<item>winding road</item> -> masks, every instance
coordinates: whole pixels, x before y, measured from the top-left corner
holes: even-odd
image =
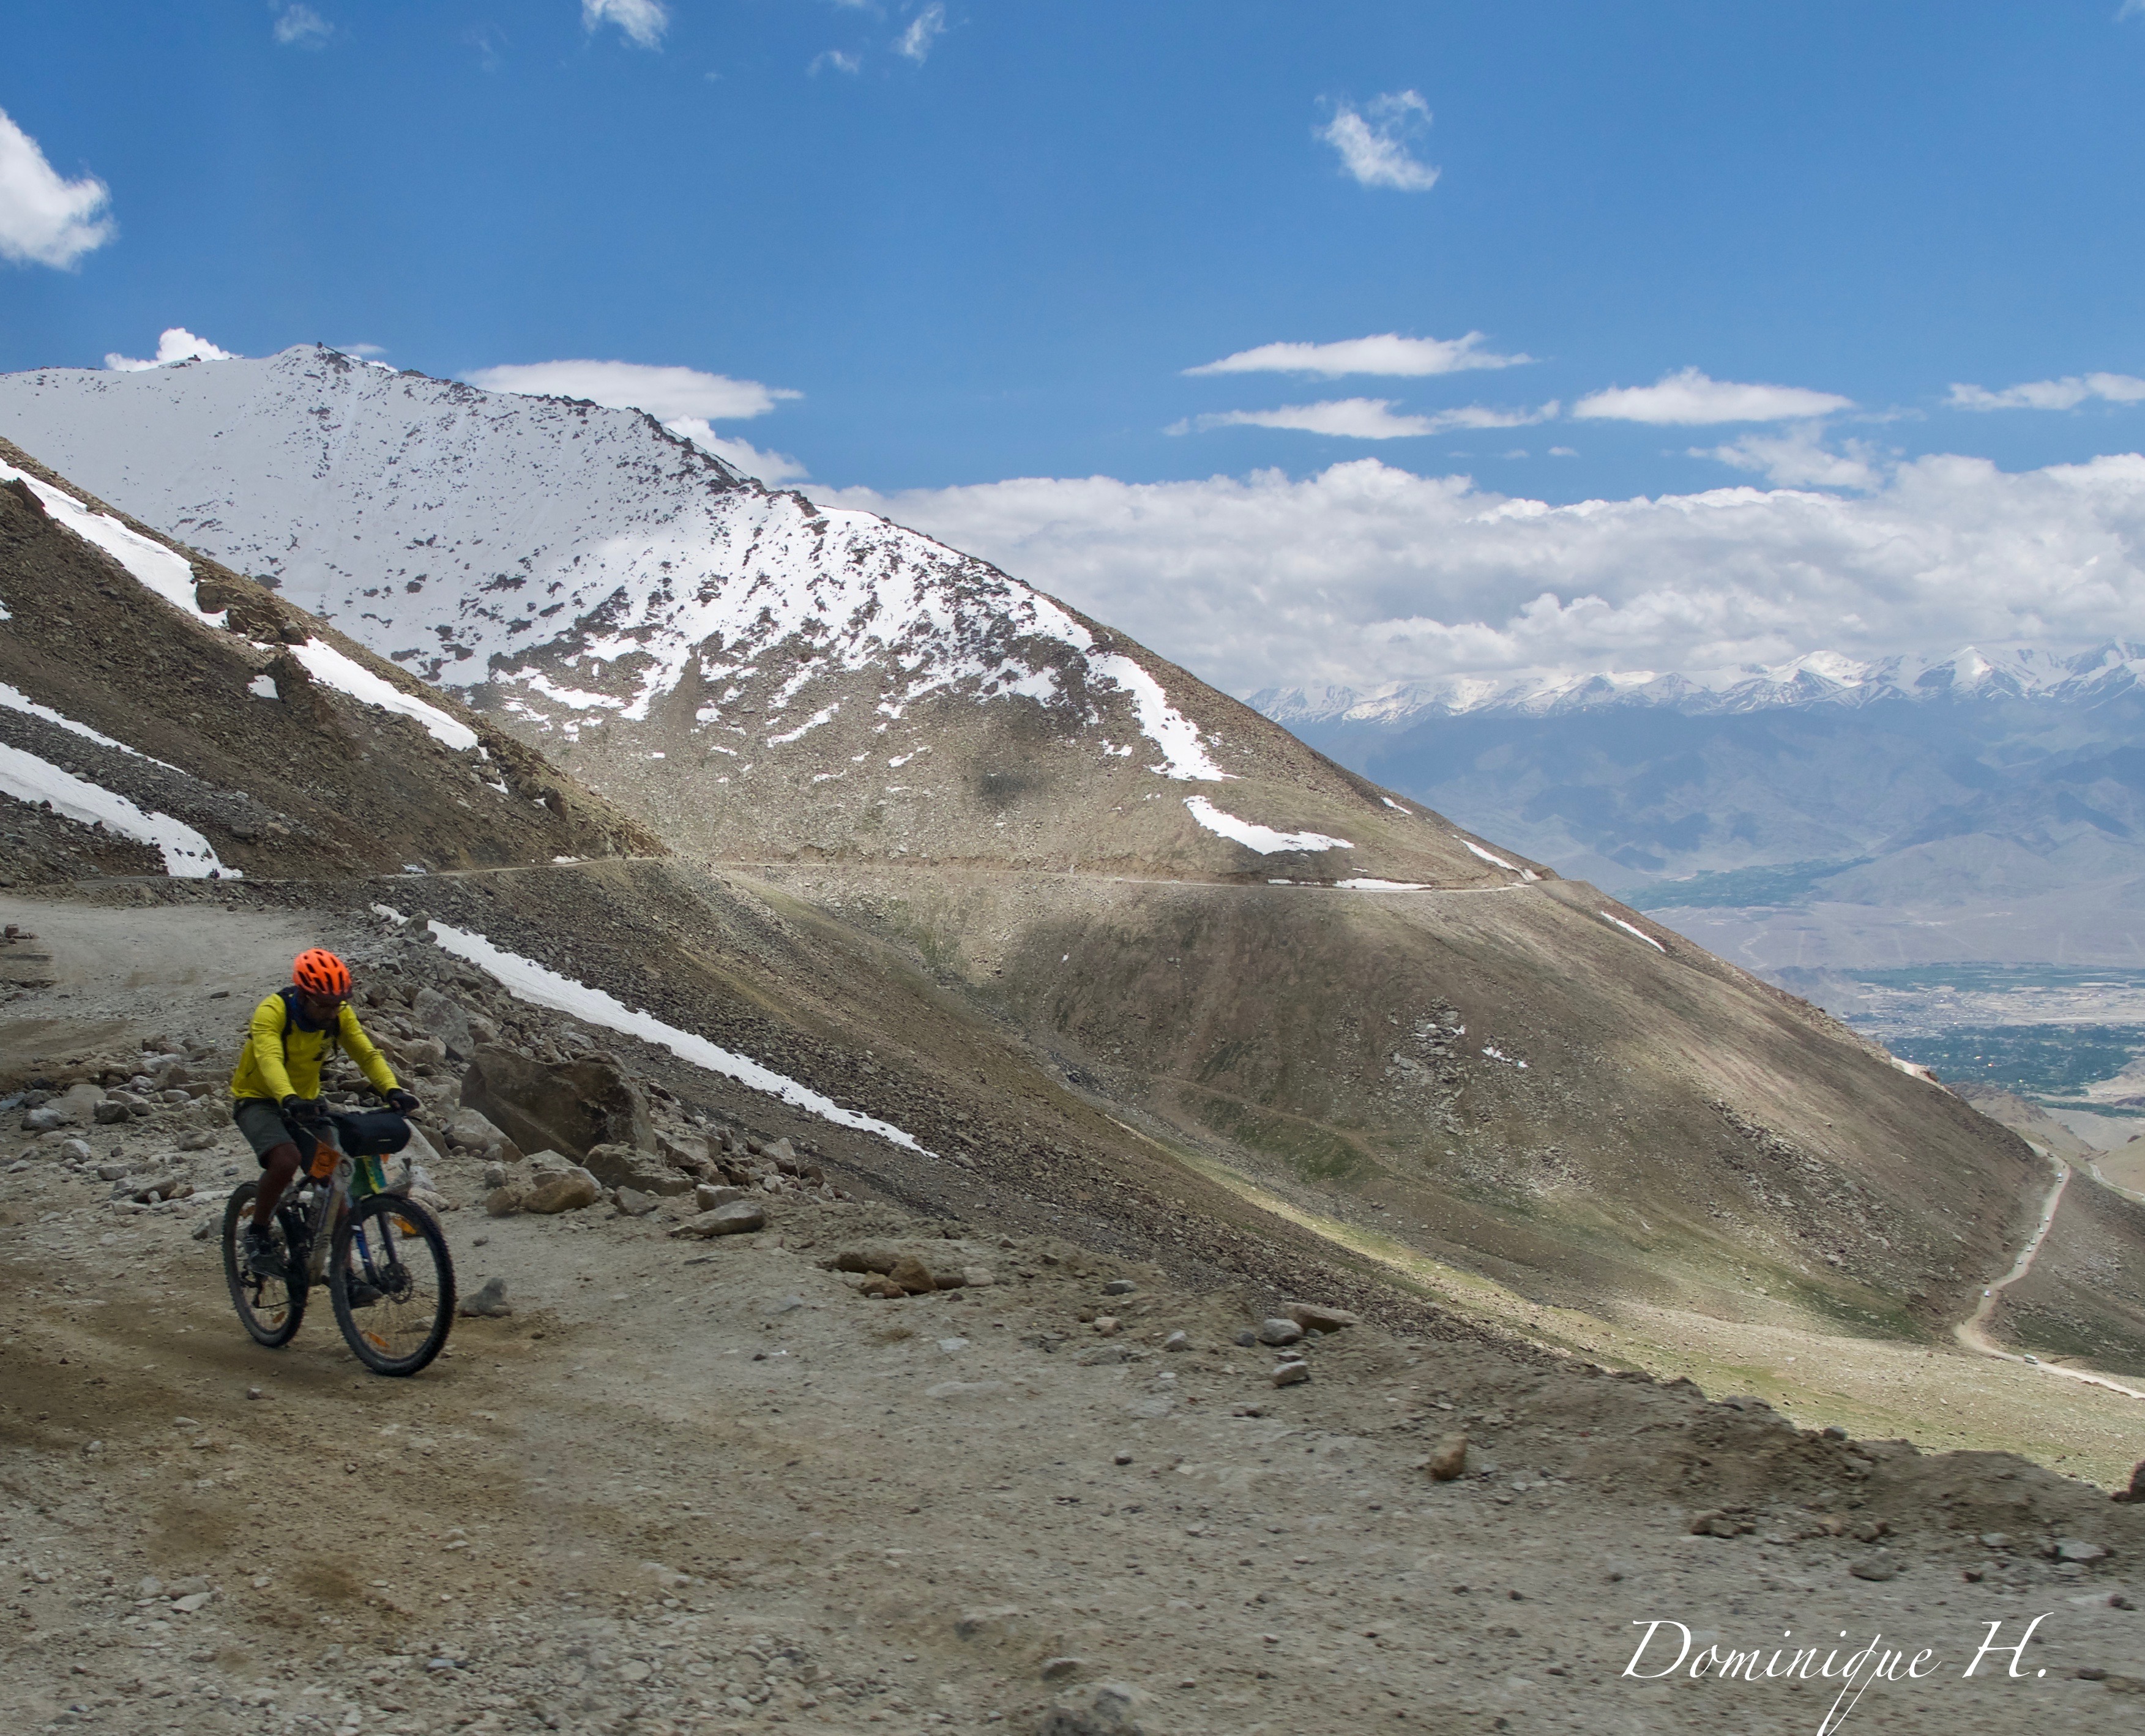
[[[1953,1337],[1965,1348],[1998,1360],[2029,1364],[2044,1372],[2103,1388],[2136,1399],[2145,1400],[2145,1392],[2103,1375],[2045,1361],[2023,1354],[2003,1350],[1990,1341],[1981,1330],[2005,1290],[2027,1276],[2053,1224],[2072,1175],[2070,1166],[2028,1141],[2029,1147],[2050,1164],[2056,1175],[2054,1184],[2044,1199],[2034,1232],[2020,1251],[2009,1271],[1985,1288],[1973,1313],[1953,1327]]]

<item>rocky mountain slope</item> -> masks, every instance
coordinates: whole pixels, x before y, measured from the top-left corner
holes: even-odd
[[[1598,1307],[1645,1297],[1742,1319],[1784,1309],[1911,1333],[1948,1321],[2023,1234],[2033,1160],[2018,1142],[1823,1017],[1614,904],[1336,767],[1262,718],[1005,575],[898,527],[748,483],[637,414],[494,395],[305,350],[126,376],[48,371],[0,381],[0,425],[52,445],[134,510],[256,571],[550,752],[703,866],[426,884],[396,907],[483,933],[695,1031],[724,1032],[826,1098],[903,1125],[931,1152],[968,1154],[988,1184],[1101,1210],[1122,1186],[1227,1220],[1245,1197],[1484,1275],[1518,1295]]]
[[[0,842],[0,873],[18,880],[71,878],[83,869],[189,875],[371,870],[548,860],[556,854],[659,850],[651,836],[551,770],[540,754],[262,589],[122,515],[0,440],[0,789],[16,800]]]

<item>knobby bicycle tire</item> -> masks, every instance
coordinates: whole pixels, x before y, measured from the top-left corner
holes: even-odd
[[[302,1321],[309,1291],[302,1266],[284,1280],[261,1279],[245,1270],[241,1264],[241,1236],[259,1191],[258,1181],[248,1181],[236,1187],[226,1204],[221,1231],[222,1252],[227,1285],[235,1309],[249,1336],[266,1348],[281,1348],[296,1334]],[[286,1263],[294,1264],[287,1236],[284,1240]],[[280,1318],[271,1296],[279,1290],[282,1296]]]
[[[444,1233],[429,1211],[403,1196],[380,1193],[355,1204],[336,1233],[328,1277],[329,1294],[338,1325],[355,1355],[372,1371],[396,1377],[415,1375],[429,1365],[444,1347],[451,1327],[456,1300],[454,1269]],[[384,1293],[366,1311],[352,1307],[350,1286],[354,1277],[370,1282]],[[411,1328],[422,1327],[421,1336],[401,1335],[401,1344],[390,1340],[385,1329],[396,1312],[407,1308]],[[428,1289],[433,1312],[428,1324],[420,1314]],[[391,1311],[375,1321],[358,1317],[372,1308]]]

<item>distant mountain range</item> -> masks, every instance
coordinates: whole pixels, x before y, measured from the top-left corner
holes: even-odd
[[[1941,659],[1902,657],[1863,662],[1832,650],[1813,653],[1779,666],[1681,674],[1650,672],[1531,674],[1510,679],[1460,675],[1436,681],[1391,684],[1364,691],[1341,686],[1270,688],[1253,695],[1249,704],[1285,726],[1348,724],[1397,725],[1426,716],[1505,714],[1543,717],[1617,707],[1660,707],[1693,715],[1717,715],[1820,706],[1859,708],[1890,702],[2038,698],[2060,704],[2089,704],[2135,689],[2145,678],[2145,643],[2113,642],[2068,657],[2031,646],[1986,653],[1971,645]]]
[[[1595,880],[1754,968],[1966,960],[2145,963],[2145,644],[2117,642],[2068,657],[2030,648],[1864,663],[1826,652],[1759,672],[1536,676],[1504,681],[1456,679],[1383,688],[1269,690],[1257,706],[1342,764],[1570,874]]]

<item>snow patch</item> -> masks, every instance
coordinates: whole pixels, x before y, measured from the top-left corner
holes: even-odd
[[[525,958],[500,949],[483,936],[429,918],[427,925],[444,950],[480,966],[520,998],[569,1013],[583,1022],[637,1037],[665,1048],[687,1062],[763,1092],[834,1123],[872,1134],[922,1155],[935,1157],[911,1136],[891,1124],[844,1108],[819,1092],[694,1034],[663,1022],[644,1011],[631,1009],[606,992],[565,977]]]
[[[265,673],[256,676],[248,685],[247,692],[253,696],[271,700],[280,700],[280,694],[272,677]]]
[[[1426,883],[1391,882],[1387,880],[1366,878],[1342,880],[1335,883],[1342,888],[1376,892],[1396,892],[1434,889]]]
[[[361,702],[415,720],[444,746],[457,750],[477,747],[479,739],[474,731],[436,707],[405,692],[322,640],[312,639],[293,649],[292,654],[316,679]]]
[[[0,706],[46,721],[100,745],[109,747],[175,772],[180,769],[122,743],[39,703],[32,700],[11,685],[0,682]]]
[[[766,743],[767,746],[784,745],[794,741],[810,730],[830,721],[841,708],[838,701],[815,714],[804,724],[786,733],[768,738]]]
[[[1186,798],[1184,805],[1201,827],[1261,853],[1272,853],[1285,851],[1353,848],[1350,841],[1311,832],[1286,833],[1242,819],[1217,808],[1204,797]]]
[[[1149,769],[1176,779],[1189,781],[1221,781],[1232,776],[1216,765],[1202,744],[1197,729],[1171,705],[1159,683],[1131,658],[1115,653],[1089,655],[1089,667],[1131,695],[1142,731],[1162,749],[1165,764]]]
[[[1645,943],[1665,954],[1665,948],[1656,940],[1634,925],[1604,910],[1597,913],[1605,921],[1621,929]]]
[[[615,697],[583,689],[560,687],[540,672],[532,669],[524,669],[506,678],[522,684],[530,689],[556,703],[575,709],[600,708],[622,709],[627,702]]]
[[[127,798],[80,778],[26,751],[0,744],[0,791],[33,806],[49,801],[54,812],[85,824],[102,823],[107,829],[159,849],[167,873],[174,878],[241,877],[237,870],[224,868],[205,836],[169,815],[142,810]]]
[[[1466,848],[1480,859],[1512,873],[1520,873],[1524,872],[1515,864],[1480,846],[1471,840],[1461,839]]]
[[[92,512],[81,500],[0,461],[0,481],[19,480],[27,485],[54,520],[115,559],[139,582],[193,618],[219,627],[224,620],[224,614],[207,614],[196,605],[192,565],[172,550],[132,531],[110,515]]]

